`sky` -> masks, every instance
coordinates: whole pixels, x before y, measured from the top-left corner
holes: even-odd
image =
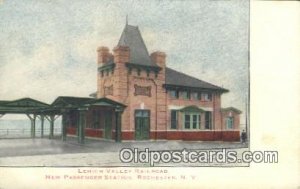
[[[70,1],[66,0],[26,0],[22,1],[12,0],[1,0],[0,6],[0,100],[12,100],[27,97],[50,103],[59,96],[87,96],[91,93],[96,91],[97,59],[96,50],[98,46],[106,46],[111,49],[117,45],[120,36],[125,26],[127,14],[129,25],[138,25],[148,49],[150,53],[156,50],[164,51],[167,55],[167,66],[203,80],[223,87],[231,91],[222,96],[222,107],[234,106],[245,113],[245,100],[248,94],[248,54],[249,4],[248,0],[191,0],[187,1],[137,0],[120,1],[116,0],[94,0],[89,1],[79,0]]]

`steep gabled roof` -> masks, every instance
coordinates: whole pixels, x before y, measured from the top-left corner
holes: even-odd
[[[126,24],[126,25],[122,33],[117,46],[128,46],[130,50],[130,60],[126,65],[129,67],[136,67],[144,68],[148,69],[150,67],[158,71],[161,69],[157,64],[152,61],[150,57],[146,46],[139,30],[138,26],[133,26]],[[216,90],[222,92],[228,92],[228,90],[226,89],[212,84],[193,77],[177,71],[170,68],[166,68],[166,79],[165,86],[168,87],[174,86],[175,87],[180,87],[212,90]],[[109,59],[107,63],[103,66],[97,69],[102,70],[114,65],[113,59]]]
[[[133,26],[126,24],[126,25],[123,31],[119,40],[118,45],[123,46],[128,46],[130,50],[130,61],[129,63],[138,65],[159,67],[151,60],[147,48],[144,42],[138,27],[137,26]]]
[[[228,90],[226,89],[212,84],[201,80],[188,75],[177,71],[167,67],[166,70],[166,80],[165,85],[183,87],[199,88],[204,89],[213,90],[217,90],[223,92],[228,92]]]

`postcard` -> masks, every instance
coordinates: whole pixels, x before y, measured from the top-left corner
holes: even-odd
[[[289,9],[292,16],[300,14],[287,3],[283,11],[274,3],[227,0],[163,1],[159,0],[147,1],[115,1],[111,0],[97,1],[66,0],[54,1],[4,1],[0,2],[0,40],[0,181],[0,188],[105,188],[124,187],[128,184],[138,188],[160,187],[177,188],[226,188],[255,187],[298,188],[299,168],[293,163],[299,160],[298,145],[285,150],[289,138],[295,145],[300,143],[295,135],[300,130],[291,126],[297,122],[293,115],[299,113],[299,109],[290,107],[295,103],[278,101],[272,85],[268,81],[280,78],[289,78],[289,84],[277,84],[292,88],[299,87],[299,74],[297,58],[291,59],[284,68],[290,72],[281,72],[281,66],[266,58],[258,59],[270,52],[269,45],[273,38],[288,43],[300,40],[295,37],[299,28],[292,19],[286,23],[287,28],[295,26],[296,30],[288,30],[286,38],[277,38],[267,26],[277,28],[271,19],[276,9],[281,16]],[[260,177],[265,174],[276,179],[280,176],[269,167],[277,171],[291,169],[289,180],[282,176],[283,181],[270,182],[271,177],[263,181]],[[257,177],[251,182],[245,180],[244,175],[253,175],[256,165]],[[296,51],[283,51],[282,56],[294,57]],[[285,161],[287,154],[294,154],[288,166]],[[291,130],[282,130],[282,119],[289,126]],[[264,17],[262,7],[269,7],[273,5]],[[288,119],[279,116],[285,113],[292,115]],[[278,52],[281,46],[273,45],[274,52]],[[275,53],[276,60],[281,61],[280,53]],[[260,34],[270,38],[259,39]],[[299,91],[293,98],[299,100]],[[300,2],[291,2],[298,7]],[[279,133],[286,139],[281,140]]]

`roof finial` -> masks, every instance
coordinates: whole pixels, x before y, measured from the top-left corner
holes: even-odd
[[[128,13],[126,16],[126,25],[128,25]]]

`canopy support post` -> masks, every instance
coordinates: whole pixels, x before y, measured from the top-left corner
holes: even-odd
[[[41,125],[41,138],[45,137],[44,136],[44,120],[45,116],[44,115],[40,115]]]
[[[31,123],[31,138],[35,138],[35,123],[37,115],[35,114],[34,113],[32,117],[31,118],[30,114],[26,114],[29,119],[30,119]]]
[[[55,115],[50,115],[48,118],[46,115],[46,119],[50,122],[50,128],[49,139],[53,139],[54,137],[54,122],[56,118],[55,119]]]
[[[67,135],[67,112],[66,110],[62,110],[62,128],[61,126],[62,132],[62,141],[66,141]]]
[[[79,109],[79,121],[78,136],[78,141],[80,144],[84,144],[85,142],[85,135],[86,119],[86,113],[87,109]]]

